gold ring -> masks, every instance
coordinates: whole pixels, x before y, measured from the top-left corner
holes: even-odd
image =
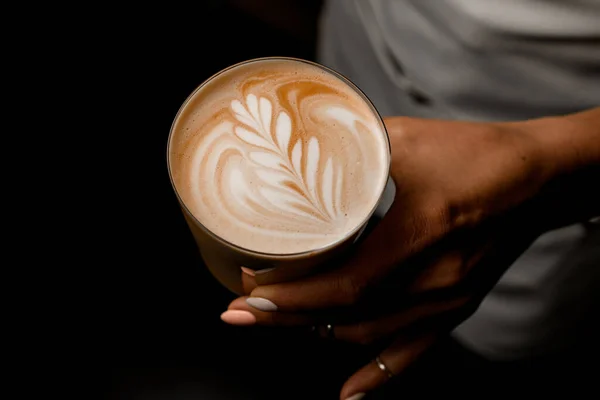
[[[386,365],[383,363],[379,356],[378,355],[375,359],[375,361],[380,370],[385,373],[388,377],[388,378],[392,378],[393,376],[393,375]]]

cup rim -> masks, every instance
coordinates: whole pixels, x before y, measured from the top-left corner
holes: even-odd
[[[323,253],[346,241],[360,230],[370,219],[379,205],[390,178],[391,158],[391,146],[388,132],[381,115],[372,102],[364,92],[346,76],[330,68],[316,62],[294,57],[278,56],[269,56],[250,59],[233,64],[215,73],[198,85],[186,98],[180,106],[171,124],[167,141],[166,152],[166,162],[170,182],[181,208],[197,225],[202,231],[221,244],[248,255],[268,259],[295,259]],[[171,144],[174,128],[181,114],[194,96],[210,82],[219,76],[231,70],[248,64],[264,62],[266,61],[280,61],[297,62],[310,65],[325,71],[337,78],[354,90],[366,103],[372,111],[382,129],[388,149],[387,155],[386,178],[378,194],[378,200],[357,226],[333,242],[321,247],[294,253],[267,253],[246,248],[226,240],[210,230],[192,213],[181,197],[174,182],[170,160]]]

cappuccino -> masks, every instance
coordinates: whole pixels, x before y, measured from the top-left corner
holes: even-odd
[[[274,58],[246,62],[224,70],[199,87],[184,103],[172,127],[168,153],[172,182],[185,208],[204,228],[227,243],[252,252],[274,255],[290,255],[314,251],[334,245],[357,232],[376,208],[387,181],[390,159],[388,138],[378,114],[359,91],[334,73],[317,65],[299,60]]]

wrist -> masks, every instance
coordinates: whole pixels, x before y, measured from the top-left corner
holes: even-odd
[[[554,117],[543,118],[512,123],[516,125],[518,132],[523,138],[522,142],[526,143],[524,153],[528,157],[531,170],[536,171],[537,180],[534,191],[542,190],[561,176],[562,172],[569,168],[571,164],[570,156],[560,149],[560,144],[554,131],[561,129],[557,126],[565,123],[560,118]]]
[[[539,169],[543,171],[544,179],[548,182],[553,181],[600,163],[600,108],[580,113],[563,116],[541,118],[518,123],[534,145],[535,161]]]
[[[555,228],[563,225],[586,220],[599,212],[598,207],[600,200],[591,188],[591,182],[597,181],[600,167],[600,108],[580,113],[559,117],[548,117],[523,122],[511,123],[518,126],[531,144],[530,151],[532,162],[539,174],[539,190],[527,208],[532,216],[537,217],[546,230]]]

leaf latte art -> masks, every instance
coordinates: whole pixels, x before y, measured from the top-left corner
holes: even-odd
[[[302,165],[303,153],[303,144],[300,138],[294,144],[290,155],[289,149],[292,127],[290,118],[284,110],[280,112],[274,125],[275,133],[271,133],[272,105],[264,96],[258,101],[251,93],[247,98],[247,108],[237,100],[232,101],[232,108],[238,121],[246,126],[236,126],[234,130],[237,137],[247,144],[258,148],[247,153],[248,159],[252,161],[255,175],[262,182],[257,182],[258,193],[246,191],[236,193],[239,202],[259,204],[264,201],[281,212],[280,217],[285,218],[288,213],[292,214],[302,220],[306,219],[310,223],[334,223],[342,211],[341,201],[342,173],[339,169],[334,178],[334,169],[332,157],[328,158],[321,174],[319,168],[320,148],[318,139],[314,137],[310,138],[306,147],[305,166]]]
[[[387,140],[376,116],[365,101],[340,79],[314,65],[280,61],[262,62],[259,67],[251,64],[238,66],[214,78],[193,94],[183,107],[173,127],[169,152],[173,181],[184,203],[194,217],[213,233],[231,243],[250,250],[273,254],[290,254],[318,249],[336,242],[358,228],[373,209],[387,180],[388,150]]]

